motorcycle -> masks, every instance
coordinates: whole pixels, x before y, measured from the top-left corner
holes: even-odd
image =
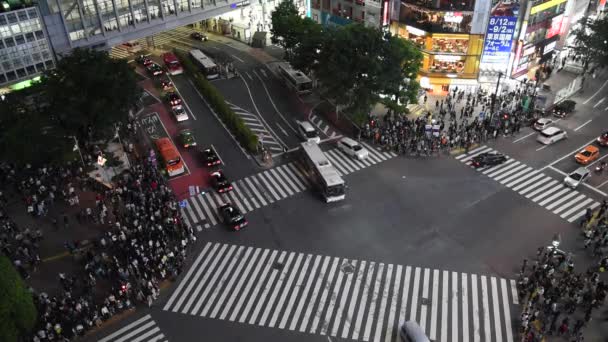
[[[597,167],[596,165],[595,171],[597,174],[601,174],[605,168],[606,168],[607,164],[606,162],[601,162]]]

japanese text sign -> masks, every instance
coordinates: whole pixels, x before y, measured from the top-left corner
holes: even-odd
[[[501,16],[492,16],[489,20],[484,45],[482,59],[482,63],[486,63],[507,64],[510,56],[513,38],[517,21],[517,17]]]

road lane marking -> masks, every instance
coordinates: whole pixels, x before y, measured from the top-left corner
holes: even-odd
[[[387,327],[385,330],[385,342],[392,342],[392,332],[393,328],[390,323],[394,322],[397,310],[397,306],[398,296],[402,277],[402,273],[403,265],[397,265],[394,285],[393,290],[391,303],[389,312],[388,323]],[[436,269],[435,272],[439,272]],[[348,287],[346,290],[348,291]],[[336,321],[339,322],[339,320]]]
[[[583,104],[587,104],[590,100],[598,94],[608,82],[608,80],[606,80],[600,88],[592,95],[585,101],[584,100]]]
[[[283,142],[266,121],[262,116],[254,100],[248,84],[243,78],[241,78],[247,89],[248,93],[258,117],[265,126],[273,136],[276,139],[280,142],[283,147],[287,147],[287,145]]]
[[[437,316],[438,302],[439,280],[439,270],[435,269],[433,272],[432,296],[431,301],[431,318],[430,325],[431,323],[429,334],[429,338],[432,340],[436,340],[437,324]]]
[[[179,149],[176,148],[178,154],[184,165],[185,170],[186,170],[185,174],[182,175],[177,177],[171,178],[168,179],[170,180],[174,180],[183,176],[189,175],[191,174],[186,162],[183,158],[179,150]],[[166,127],[163,122],[158,113],[154,112],[153,115],[156,115],[164,130],[167,136],[173,145],[177,147],[177,146],[173,140]]]
[[[498,342],[502,342],[502,326],[500,321],[500,317],[499,302],[498,303],[499,296],[497,286],[497,281],[495,277],[492,277],[491,279],[492,299],[493,305],[494,329],[496,338],[495,341]]]
[[[293,128],[289,122],[284,116],[278,109],[269,92],[266,86],[265,82],[254,70],[253,72],[256,76],[261,82],[270,101],[273,107],[277,113],[282,119],[287,126],[297,135],[297,131]]]
[[[581,125],[574,129],[574,131],[577,131],[591,122],[593,120],[589,120],[587,121]]]
[[[606,98],[605,97],[601,99],[592,107],[595,108],[601,104]]]
[[[303,291],[295,313],[289,328],[289,330],[295,330],[304,305],[308,296],[309,291],[311,286],[314,279],[314,275],[316,275],[316,271],[322,257],[321,255],[316,255],[314,262],[305,287]]]
[[[343,339],[347,338],[348,334],[350,330],[351,322],[353,318],[355,307],[358,301],[354,300],[351,300],[349,305],[348,312],[345,319],[342,334]],[[358,298],[359,292],[362,282],[363,278],[366,268],[366,261],[364,260],[360,262],[360,266],[356,272],[356,278],[353,293],[353,298]],[[403,307],[402,305],[402,310],[404,310]]]
[[[603,110],[608,111],[608,107],[607,107]]]
[[[452,286],[451,296],[452,302],[451,300],[452,314],[452,323],[451,321],[452,328],[452,332],[451,336],[453,342],[458,342],[458,336],[459,338],[458,329],[458,298],[457,296],[459,292],[458,285],[458,272],[452,272],[451,282]],[[467,341],[462,341],[465,342]]]
[[[599,188],[603,186],[608,183],[608,180],[604,182],[597,186]]]
[[[444,270],[442,274],[442,304],[441,337],[441,342],[447,342],[448,338],[447,330],[448,324],[448,312],[449,298],[448,294],[449,274],[448,270]],[[399,326],[401,326],[401,321]]]
[[[244,73],[248,76],[249,79],[253,80],[253,77],[247,72]]]
[[[542,150],[546,148],[551,144],[548,144],[544,145],[541,147],[535,150],[538,151]]]
[[[510,309],[508,303],[509,303],[508,298],[507,283],[506,279],[502,278],[501,279],[502,298],[503,304],[503,312],[505,321],[505,325],[506,329],[505,330],[507,342],[513,342],[513,336],[511,326],[512,328],[511,321],[511,316]]]
[[[243,63],[244,63],[246,62],[242,59],[233,54],[231,56],[237,60]]]
[[[428,304],[428,300],[430,271],[429,268],[425,268],[424,271],[422,291],[422,295],[421,300],[426,300]],[[421,302],[420,315],[420,325],[424,333],[427,334],[426,326],[428,306],[425,302]]]
[[[288,134],[286,130],[281,126],[280,125],[278,122],[275,123],[279,129],[283,132],[285,136],[288,136]]]
[[[605,197],[608,196],[608,194],[600,190],[595,187],[583,182],[582,185],[593,191],[594,191],[601,195]],[[568,175],[564,172],[554,167],[550,167],[552,170],[563,175],[563,176],[567,176]]]
[[[279,325],[279,329],[284,329],[286,325],[292,309],[298,296],[304,277],[307,272],[310,262],[313,256],[311,254],[307,254],[305,260],[303,267],[298,271],[299,273],[294,290],[290,297],[286,308],[283,314],[282,319]]]
[[[597,140],[594,138],[571,152],[563,156],[549,164],[539,169],[541,171],[545,169],[554,165],[564,159],[572,156],[574,152],[575,153],[576,153],[588,145]]]
[[[477,277],[476,273],[471,275],[472,291],[472,297],[473,319],[473,342],[480,342],[480,327],[479,312],[478,299],[478,295],[477,291],[478,291]]]
[[[529,134],[517,139],[512,142],[515,143],[516,143],[528,137],[537,133],[538,132],[533,132]]]
[[[268,76],[264,69],[260,69],[260,71],[265,78],[268,78]]]

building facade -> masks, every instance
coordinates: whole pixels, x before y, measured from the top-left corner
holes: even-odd
[[[457,2],[446,0],[404,0],[399,4],[398,16],[396,12],[397,4],[392,5],[393,12],[390,29],[392,33],[411,41],[423,52],[423,63],[418,76],[421,86],[432,93],[443,94],[456,87],[460,89],[476,89],[479,70],[479,66],[484,40],[484,32],[489,10],[489,5],[486,1],[478,0],[465,0]]]
[[[49,40],[39,11],[37,7],[24,7],[26,8],[14,9],[7,8],[6,12],[0,13],[0,86],[8,84],[16,84],[36,77],[45,70],[49,69],[54,67],[54,59]]]
[[[379,0],[308,0],[310,5],[310,9],[307,13],[308,16],[317,22],[324,25],[345,25],[352,22],[360,22],[370,27],[374,27],[379,29],[388,24],[388,12],[389,0],[383,2]]]

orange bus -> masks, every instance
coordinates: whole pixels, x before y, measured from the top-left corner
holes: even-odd
[[[155,141],[156,146],[160,155],[165,164],[165,166],[169,176],[175,176],[184,173],[185,169],[184,164],[176,148],[169,138],[165,137],[159,139]]]

